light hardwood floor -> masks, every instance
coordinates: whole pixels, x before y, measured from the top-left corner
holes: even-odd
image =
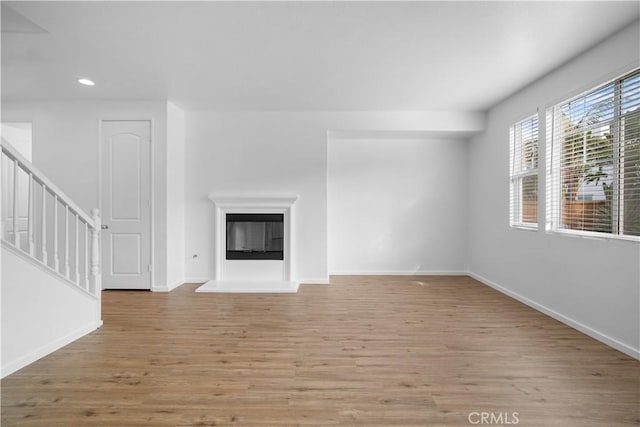
[[[418,426],[469,426],[470,412],[489,412],[515,423],[514,411],[521,426],[611,426],[640,424],[640,363],[467,277],[351,277],[332,277],[332,286],[302,285],[298,294],[261,295],[195,294],[196,285],[187,284],[168,294],[130,291],[103,292],[103,328],[2,380],[2,426],[284,426],[303,425]]]

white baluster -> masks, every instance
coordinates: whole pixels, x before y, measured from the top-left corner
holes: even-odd
[[[17,195],[18,191],[18,176],[19,166],[18,161],[14,159],[14,166],[13,189],[13,237],[14,245],[19,248],[20,246],[18,228],[18,213],[17,211],[18,199]]]
[[[65,257],[64,274],[65,277],[70,278],[70,274],[69,251],[69,209],[68,205],[65,205],[65,223],[64,246]]]
[[[8,175],[4,175],[9,172],[7,171],[8,163],[4,161],[6,157],[2,151],[0,145],[0,192],[4,192],[1,196],[7,195],[5,196],[8,197],[8,188],[9,186]],[[6,203],[4,197],[0,197],[0,239],[4,240],[9,241],[5,233],[8,220],[8,212],[3,212],[3,208],[9,208],[7,199],[7,206],[2,206]],[[6,183],[1,182],[3,177],[7,176]]]
[[[91,231],[91,288],[93,295],[99,296],[101,291],[100,262],[99,242],[99,238],[101,227],[100,209],[94,208],[91,212],[93,223],[93,227]]]
[[[53,238],[53,248],[54,270],[59,273],[59,256],[58,252],[59,248],[58,237],[58,197],[54,193],[53,210],[53,225],[54,229]]]
[[[89,275],[89,228],[87,223],[85,222],[85,227],[84,235],[85,239],[84,248],[85,249],[84,254],[84,265],[85,285],[85,289],[89,291],[90,290]]]
[[[33,257],[35,254],[34,229],[33,222],[34,217],[33,188],[33,174],[29,172],[28,200],[28,220],[27,232],[28,240],[28,246],[29,254]]]
[[[43,264],[47,265],[48,258],[47,254],[46,245],[47,241],[46,224],[46,201],[47,187],[43,182],[42,187],[42,208],[41,229],[42,237],[41,241],[42,247],[42,260]]]
[[[79,218],[76,212],[75,217],[75,235],[74,258],[74,276],[76,284],[80,286],[79,263],[79,219]]]

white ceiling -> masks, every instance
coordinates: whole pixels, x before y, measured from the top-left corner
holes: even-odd
[[[301,110],[389,110],[482,111],[639,18],[640,2],[200,2],[3,2],[3,26],[2,41],[2,100],[170,100],[187,110],[250,111]],[[75,80],[82,75],[97,81],[95,87],[82,87]]]

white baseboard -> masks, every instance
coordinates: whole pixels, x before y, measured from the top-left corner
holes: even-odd
[[[172,283],[169,283],[167,286],[169,291],[170,291],[186,283],[186,282],[183,278]]]
[[[210,277],[188,277],[184,279],[185,284],[186,283],[205,283],[212,279],[208,278]]]
[[[330,275],[349,275],[378,276],[382,275],[389,276],[422,276],[420,275],[429,276],[464,276],[469,273],[466,271],[461,271],[457,270],[449,271],[425,270],[417,270],[413,271],[341,271],[331,272]]]
[[[299,279],[297,280],[301,285],[306,284],[315,284],[326,285],[330,284],[330,280],[331,279],[328,278],[324,279]]]
[[[44,357],[65,346],[78,339],[99,328],[103,325],[101,321],[98,323],[94,323],[81,328],[51,342],[15,360],[7,362],[3,361],[0,378],[4,378],[9,375]]]
[[[470,271],[466,273],[471,277],[484,284],[539,311],[579,331],[605,344],[630,356],[636,359],[640,359],[640,349],[635,349],[611,337],[585,325],[560,313],[521,295],[506,288],[484,277]]]
[[[156,292],[169,292],[182,285],[183,284],[187,283],[187,281],[183,279],[182,279],[175,281],[166,285],[167,286],[154,286],[151,290],[151,291]]]

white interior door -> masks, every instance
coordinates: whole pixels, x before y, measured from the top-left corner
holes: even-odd
[[[151,231],[150,126],[150,121],[101,121],[101,208],[103,229],[101,234],[102,244],[102,281],[104,289],[151,289]]]

